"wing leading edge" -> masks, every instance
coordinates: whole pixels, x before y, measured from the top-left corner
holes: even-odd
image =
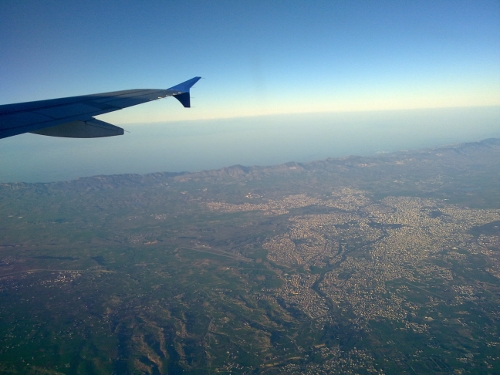
[[[151,101],[173,96],[186,108],[190,108],[190,89],[201,77],[196,77],[167,89],[137,89],[55,99],[4,105],[0,105],[0,139],[28,132],[44,135],[60,137],[85,138],[103,137],[120,135],[124,133],[123,129],[116,126],[94,118],[95,116]]]

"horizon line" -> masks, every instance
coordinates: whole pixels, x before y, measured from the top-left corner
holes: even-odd
[[[306,115],[335,114],[346,114],[379,112],[398,112],[415,111],[436,110],[459,109],[491,108],[500,107],[500,103],[498,104],[481,105],[461,106],[429,107],[404,108],[392,109],[371,109],[349,110],[320,111],[294,112],[279,112],[275,113],[253,114],[230,116],[209,117],[196,119],[180,119],[145,122],[120,122],[119,125],[157,124],[187,122],[207,121],[216,120],[244,119],[264,117],[269,117],[293,115]]]

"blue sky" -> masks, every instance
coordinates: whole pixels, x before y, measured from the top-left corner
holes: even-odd
[[[197,75],[204,77],[194,88],[194,109],[185,110],[173,99],[162,100],[100,117],[114,124],[223,118],[277,114],[500,105],[500,1],[245,1],[14,1],[0,1],[1,85],[0,100],[2,104],[133,88],[165,88]]]

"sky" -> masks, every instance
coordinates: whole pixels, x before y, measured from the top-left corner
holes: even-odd
[[[173,97],[103,115],[98,118],[117,125],[199,121],[252,118],[259,122],[266,115],[292,116],[302,114],[387,111],[439,108],[491,107],[500,104],[500,1],[438,1],[331,1],[261,1],[257,0],[219,1],[105,1],[43,1],[5,0],[0,2],[0,103],[4,104],[137,88],[167,88],[195,76],[204,77],[192,89],[192,109],[184,109]],[[0,163],[8,161],[1,148],[15,147],[3,139],[0,145]],[[16,136],[20,151],[34,135]]]

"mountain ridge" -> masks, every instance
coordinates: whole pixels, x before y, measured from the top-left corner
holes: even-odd
[[[144,174],[125,174],[99,175],[64,181],[37,183],[14,182],[0,184],[0,190],[22,190],[26,189],[44,191],[76,188],[86,190],[101,189],[132,188],[150,184],[158,185],[171,183],[196,182],[213,182],[218,181],[225,182],[248,181],[265,179],[271,176],[287,175],[312,174],[319,171],[331,173],[344,177],[365,175],[371,178],[375,174],[404,165],[410,174],[412,170],[417,170],[420,174],[422,167],[431,163],[441,172],[449,173],[456,169],[462,169],[470,156],[481,154],[498,154],[500,159],[500,138],[489,138],[476,142],[470,142],[413,150],[404,150],[372,156],[360,156],[352,155],[339,158],[330,158],[303,163],[293,162],[270,166],[252,166],[234,165],[218,169],[192,172],[159,172]],[[493,165],[496,159],[492,158]]]

